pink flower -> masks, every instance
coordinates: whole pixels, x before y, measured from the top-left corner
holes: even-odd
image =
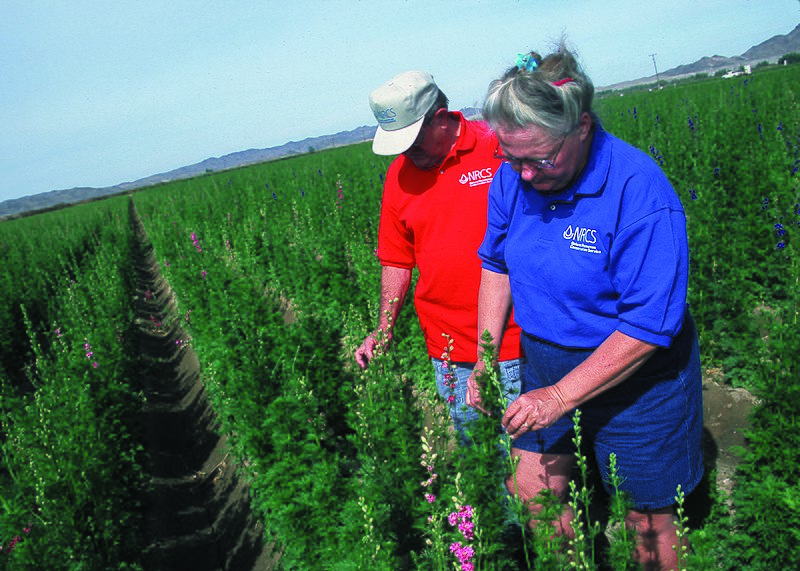
[[[474,539],[474,530],[475,524],[470,521],[462,521],[458,526],[458,528],[462,533],[466,540],[470,540]]]
[[[431,494],[425,494],[425,498],[428,502],[429,503],[434,503],[436,499],[435,495]]]
[[[4,553],[9,554],[16,548],[17,544],[23,541],[23,537],[19,536],[15,536],[9,543],[6,551],[4,544],[0,546],[0,554]],[[29,523],[27,527],[23,530],[26,535],[31,531],[32,523]]]
[[[192,231],[190,236],[193,243],[195,247],[198,252],[202,252],[202,249],[200,245],[199,240],[194,232],[193,233]]]
[[[470,505],[466,505],[457,512],[450,513],[448,517],[448,521],[452,527],[457,525],[463,536],[468,540],[474,539],[475,536],[474,531],[475,525],[471,520],[473,516],[473,509]]]
[[[470,561],[475,555],[474,549],[470,546],[462,546],[459,541],[450,545],[450,550],[462,564],[462,571],[466,571],[473,568],[473,565]]]
[[[460,550],[453,552],[462,564],[462,570],[463,568],[463,564],[468,564],[474,555],[474,549],[470,546],[465,546],[460,548]]]

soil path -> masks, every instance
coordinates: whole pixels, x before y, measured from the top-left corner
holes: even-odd
[[[736,389],[713,380],[714,376],[713,371],[709,371],[704,374],[703,391],[704,408],[705,460],[706,471],[717,469],[717,486],[729,494],[734,484],[732,476],[740,460],[733,450],[736,446],[744,447],[747,443],[745,433],[750,427],[749,416],[757,401],[751,394],[743,389]]]
[[[178,325],[165,326],[171,307],[171,293],[161,277],[137,214],[131,206],[131,219],[139,244],[137,267],[137,320],[139,327],[137,343],[142,364],[140,381],[146,401],[140,416],[145,438],[145,471],[151,480],[149,490],[143,501],[146,521],[147,541],[143,564],[144,571],[266,571],[274,568],[274,558],[262,538],[262,528],[251,513],[247,485],[237,477],[234,467],[226,451],[226,436],[218,436],[216,421],[200,380],[198,360],[193,350],[181,342],[188,337]]]

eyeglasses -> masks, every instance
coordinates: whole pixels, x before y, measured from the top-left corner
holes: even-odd
[[[495,151],[494,158],[501,160],[509,165],[516,170],[520,168],[524,165],[533,166],[541,170],[550,170],[555,168],[555,162],[568,135],[566,135],[561,141],[555,151],[552,159],[517,158],[510,155],[504,155],[499,146]]]

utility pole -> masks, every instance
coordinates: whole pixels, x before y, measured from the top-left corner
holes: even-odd
[[[652,58],[654,66],[657,79],[657,86],[659,82],[660,84],[660,80],[656,63],[656,61],[655,56],[658,55],[654,53],[649,55]]]

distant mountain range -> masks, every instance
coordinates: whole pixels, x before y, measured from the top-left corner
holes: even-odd
[[[46,192],[0,202],[0,219],[29,212],[50,209],[63,205],[76,203],[123,193],[136,189],[161,183],[190,178],[212,171],[220,171],[306,153],[311,149],[315,151],[367,141],[371,141],[375,134],[376,126],[364,126],[335,134],[307,138],[296,142],[292,141],[280,146],[262,149],[251,149],[237,152],[218,157],[209,158],[197,163],[130,182],[125,182],[114,186],[98,188],[90,187],[81,187]]]
[[[137,180],[109,187],[98,188],[84,187],[52,191],[0,202],[0,219],[33,211],[37,211],[99,198],[165,182],[189,178],[211,171],[220,171],[305,153],[312,149],[317,151],[372,140],[377,126],[364,126],[330,135],[312,137],[271,148],[246,150],[208,159],[201,162]],[[793,52],[800,52],[800,24],[787,35],[777,35],[751,48],[740,56],[728,57],[716,55],[702,58],[694,63],[679,66],[652,76],[598,88],[598,91],[622,89],[655,82],[659,80],[676,80],[702,73],[712,74],[725,69],[735,70],[746,64],[754,65],[764,61],[776,63],[781,56]],[[479,114],[480,110],[471,108],[461,110],[468,117]]]
[[[782,56],[794,52],[800,52],[800,24],[787,35],[777,35],[749,49],[739,56],[728,57],[717,55],[704,57],[694,63],[679,66],[651,76],[598,88],[598,90],[618,90],[643,84],[654,83],[658,80],[675,80],[687,78],[698,74],[705,73],[712,75],[721,70],[738,70],[741,66],[749,64],[754,66],[762,62],[777,63]]]

